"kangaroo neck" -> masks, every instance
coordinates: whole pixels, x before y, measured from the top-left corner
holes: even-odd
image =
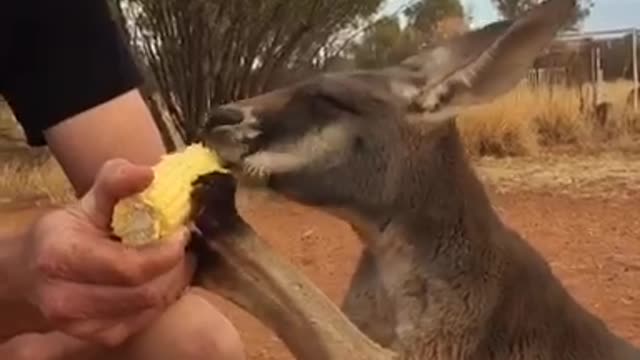
[[[436,131],[431,131],[434,137],[426,144],[417,142],[410,148],[398,188],[397,201],[393,211],[389,212],[386,225],[372,245],[372,250],[382,252],[389,251],[386,244],[403,244],[411,256],[422,262],[436,262],[443,266],[462,266],[476,268],[484,266],[478,263],[483,257],[477,256],[478,252],[491,252],[492,240],[500,224],[481,183],[466,159],[461,141],[455,125],[452,121]]]

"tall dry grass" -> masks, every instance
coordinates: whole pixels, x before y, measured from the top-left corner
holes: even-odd
[[[523,84],[507,94],[488,104],[470,108],[459,117],[458,125],[469,153],[473,156],[534,156],[556,147],[571,151],[630,150],[640,152],[640,116],[626,106],[626,98],[633,85],[628,82],[605,83],[603,100],[612,103],[607,120],[601,123],[593,111],[582,109],[578,91],[558,87],[533,89]],[[35,150],[22,146],[3,148],[0,143],[0,205],[8,199],[29,199],[38,198],[56,202],[63,202],[71,199],[71,188],[59,165],[45,150]],[[0,112],[0,128],[7,126],[6,115]]]
[[[633,144],[640,135],[640,114],[634,114],[631,108],[625,103],[632,86],[631,82],[621,81],[604,84],[602,101],[610,104],[606,118],[599,117],[596,111],[588,104],[589,88],[582,88],[587,100],[581,102],[581,96],[578,90],[559,86],[533,88],[523,83],[512,91],[490,103],[468,109],[458,118],[458,126],[470,154],[478,156],[488,155],[501,156],[537,155],[540,151],[559,146],[571,146],[574,151],[610,148],[624,148]]]
[[[61,203],[66,202],[73,198],[72,189],[64,173],[56,160],[51,155],[47,148],[29,148],[26,143],[23,130],[18,124],[7,105],[0,99],[0,209],[7,206],[11,206],[17,203]]]
[[[53,203],[64,203],[73,198],[73,190],[64,173],[56,160],[44,149],[33,150],[29,149],[16,149],[8,153],[4,152],[0,158],[0,206],[15,203],[27,203],[40,202],[44,204]]]

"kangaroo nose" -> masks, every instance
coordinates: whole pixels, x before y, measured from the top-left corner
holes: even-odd
[[[231,106],[224,106],[215,109],[210,113],[208,124],[198,131],[197,141],[201,142],[207,146],[215,149],[225,163],[234,164],[241,162],[243,157],[250,152],[256,146],[256,143],[261,134],[258,121],[252,116],[248,109],[238,108]]]
[[[214,131],[221,127],[226,127],[239,124],[244,120],[244,114],[241,110],[229,107],[220,106],[211,110],[204,124],[197,129],[195,137],[197,141],[202,141]]]

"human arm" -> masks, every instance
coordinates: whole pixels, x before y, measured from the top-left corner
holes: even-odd
[[[48,145],[62,166],[80,198],[78,202],[37,216],[19,228],[0,234],[0,276],[5,282],[0,288],[0,319],[15,305],[30,311],[34,318],[40,317],[49,328],[62,329],[74,335],[109,343],[122,340],[139,326],[141,312],[145,321],[162,309],[187,285],[193,267],[185,256],[182,240],[158,249],[159,254],[132,251],[111,240],[106,219],[110,213],[110,206],[127,191],[118,190],[118,186],[140,186],[148,180],[138,177],[119,179],[121,169],[133,169],[131,164],[152,165],[164,151],[158,131],[137,89],[141,79],[125,46],[116,36],[115,26],[106,13],[106,3],[102,1],[69,0],[65,2],[38,2],[37,14],[26,11],[16,16],[23,19],[22,39],[14,43],[10,53],[15,56],[13,78],[5,79],[0,86],[32,145]],[[76,308],[64,307],[54,299],[76,300]],[[14,332],[37,330],[40,325],[34,322]],[[114,167],[107,159],[121,158],[129,160]],[[150,172],[149,166],[140,166],[133,172]],[[118,320],[124,320],[124,326],[112,328]],[[60,274],[58,269],[68,269],[70,273]],[[140,273],[141,268],[149,269],[143,277]],[[44,280],[57,279],[52,286]],[[96,181],[100,168],[102,181]],[[113,295],[104,291],[112,286]],[[68,318],[79,315],[86,317],[82,319]],[[104,220],[96,224],[96,216]],[[142,306],[140,301],[151,300]]]
[[[62,2],[49,2],[34,0],[25,0],[16,11],[15,37],[6,52],[12,57],[6,77],[0,76],[0,88],[24,130],[30,145],[37,146],[47,145],[61,165],[79,196],[86,192],[99,168],[106,159],[117,157],[125,158],[135,163],[154,164],[165,150],[160,134],[138,89],[144,80],[133,59],[132,53],[111,16],[106,0],[91,1],[73,0]]]
[[[117,344],[144,327],[180,296],[193,272],[193,259],[183,256],[188,237],[186,228],[176,233],[165,244],[141,249],[127,248],[112,240],[108,228],[113,206],[118,199],[136,192],[147,186],[154,176],[149,167],[132,165],[128,160],[108,160],[100,170],[92,187],[79,201],[43,214],[35,219],[33,225],[0,240],[3,252],[0,272],[3,282],[0,304],[29,311],[30,317],[40,321],[25,328],[18,324],[18,329],[5,335],[15,335],[23,331],[61,330],[77,337],[110,345]]]
[[[123,158],[137,164],[151,165],[157,162],[162,154],[166,151],[157,127],[138,90],[132,89],[117,97],[95,107],[73,116],[57,125],[45,130],[45,138],[50,148],[79,196],[84,194],[94,181],[94,176],[105,161],[112,158]]]

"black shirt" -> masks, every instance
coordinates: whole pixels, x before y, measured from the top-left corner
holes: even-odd
[[[111,16],[107,3],[103,0],[65,0],[61,1],[39,0],[0,0],[0,93],[7,101],[26,134],[28,143],[36,146],[45,144],[42,131],[65,119],[119,95],[139,85],[142,80],[120,31]]]

